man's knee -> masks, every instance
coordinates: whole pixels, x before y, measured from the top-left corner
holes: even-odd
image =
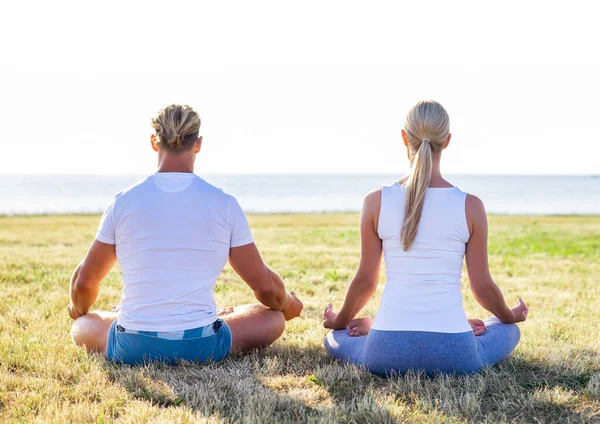
[[[71,327],[70,335],[72,339],[75,344],[80,346],[84,344],[86,335],[89,331],[89,319],[85,316],[81,316],[74,321]]]
[[[283,312],[265,308],[260,305],[261,308],[260,319],[257,326],[261,329],[262,337],[260,337],[262,345],[267,346],[274,342],[276,340],[280,338],[285,330],[285,326],[286,322],[284,317]]]
[[[281,336],[285,329],[286,322],[282,312],[262,307],[260,304],[260,312],[259,316],[261,317],[257,323],[258,328],[261,328],[266,345],[270,344]]]
[[[113,319],[113,318],[110,314],[102,312],[91,312],[76,319],[71,328],[71,336],[75,344],[81,346],[85,346],[88,350],[97,351],[103,351],[105,347],[106,343],[107,334]]]
[[[275,316],[274,321],[274,327],[273,331],[277,336],[277,338],[281,337],[281,336],[285,330],[285,327],[286,323],[285,318],[282,311],[272,311]]]

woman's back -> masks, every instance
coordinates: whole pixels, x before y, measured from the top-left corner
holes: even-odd
[[[401,231],[406,198],[406,189],[403,185],[396,183],[382,188],[381,207],[378,226],[378,234],[381,240],[385,259],[387,280],[380,307],[373,325],[373,329],[397,331],[429,331],[447,333],[457,333],[471,330],[462,305],[461,287],[461,275],[466,243],[470,239],[465,212],[465,201],[467,194],[455,187],[427,189],[416,238],[408,251],[404,251],[401,239]]]

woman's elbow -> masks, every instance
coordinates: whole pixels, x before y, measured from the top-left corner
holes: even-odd
[[[377,278],[369,277],[361,277],[357,276],[355,280],[356,285],[361,288],[363,292],[369,293],[373,293],[376,289],[378,284],[378,280]]]

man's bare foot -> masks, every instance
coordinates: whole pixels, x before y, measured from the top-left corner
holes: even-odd
[[[351,336],[363,336],[368,334],[373,322],[373,318],[359,318],[351,321],[348,327],[348,334]]]
[[[217,310],[217,315],[218,317],[222,317],[230,314],[234,312],[234,308],[232,307],[226,307]]]

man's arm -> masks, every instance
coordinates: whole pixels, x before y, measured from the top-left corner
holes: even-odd
[[[231,248],[229,259],[231,265],[234,270],[248,285],[252,289],[257,300],[261,303],[269,308],[282,311],[287,320],[298,317],[302,309],[302,303],[296,298],[294,294],[286,291],[284,283],[278,274],[273,271],[264,263],[256,246],[253,242],[247,245]]]
[[[100,283],[112,268],[116,262],[115,245],[103,243],[95,239],[82,262],[77,265],[72,275],[70,289],[70,294],[71,302],[69,306],[69,315],[74,319],[86,314],[90,309],[97,299]]]

